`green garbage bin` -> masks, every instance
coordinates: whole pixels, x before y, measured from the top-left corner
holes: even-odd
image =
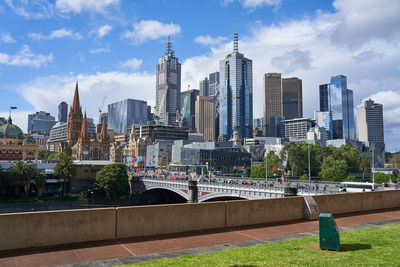
[[[334,250],[339,251],[340,247],[340,240],[339,233],[340,233],[339,229],[336,224],[335,221],[330,213],[321,213],[319,216],[319,234],[320,248],[324,250]]]

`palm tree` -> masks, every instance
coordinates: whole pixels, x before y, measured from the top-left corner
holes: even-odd
[[[11,173],[12,181],[12,185],[13,183],[16,187],[16,192],[18,192],[18,188],[19,186],[23,186],[24,187],[25,197],[27,197],[27,195],[31,182],[35,175],[35,169],[32,164],[27,164],[22,161],[19,161],[13,164],[9,169]]]
[[[37,187],[38,193],[38,197],[41,197],[43,189],[46,185],[47,179],[47,175],[45,173],[41,172],[35,176],[35,186]]]
[[[65,154],[61,154],[60,156],[60,160],[56,165],[54,169],[55,174],[59,176],[59,177],[63,179],[63,194],[66,194],[66,184],[67,180],[66,179],[71,177],[75,172],[75,167],[73,164],[73,158]]]

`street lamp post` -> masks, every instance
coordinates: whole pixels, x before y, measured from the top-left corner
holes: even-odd
[[[311,176],[310,161],[310,146],[308,142],[308,162],[309,176],[309,185],[311,189]]]
[[[374,161],[374,148],[372,151],[372,169],[371,167],[372,175],[372,179],[373,177],[372,184],[372,191],[374,191],[374,178],[375,174],[374,169],[375,164]]]

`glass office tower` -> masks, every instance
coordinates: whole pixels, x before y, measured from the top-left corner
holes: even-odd
[[[238,34],[234,33],[234,47],[233,52],[224,59],[220,61],[220,81],[219,104],[219,140],[229,140],[232,136],[234,131],[238,131],[240,138],[250,138],[253,134],[253,106],[252,67],[252,60],[245,58],[244,55],[238,52]]]
[[[329,108],[332,112],[333,128],[334,133],[333,134],[334,137],[346,139],[355,140],[355,127],[354,114],[353,95],[353,91],[347,88],[347,79],[345,75],[341,75],[331,77],[328,93],[328,104]],[[341,129],[342,133],[339,132]]]

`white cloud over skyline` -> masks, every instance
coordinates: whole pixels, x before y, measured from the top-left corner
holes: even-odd
[[[120,62],[119,65],[120,67],[124,68],[128,68],[134,71],[138,69],[139,69],[142,64],[143,60],[141,59],[140,59],[133,58],[128,60]]]
[[[49,35],[44,35],[41,33],[29,33],[28,36],[33,40],[39,41],[42,40],[51,40],[63,38],[80,39],[84,38],[83,37],[80,33],[75,33],[70,29],[62,28],[60,29],[51,31]]]
[[[41,67],[41,66],[53,61],[53,53],[51,53],[47,55],[36,54],[31,51],[29,46],[27,45],[23,45],[21,49],[14,55],[4,54],[6,53],[0,53],[0,64],[3,64],[13,66],[28,66],[37,68]]]
[[[133,44],[139,45],[145,42],[158,39],[164,37],[177,34],[181,32],[181,26],[176,24],[172,23],[164,23],[154,20],[141,20],[141,21],[133,24],[133,31],[126,31],[122,37],[132,40]]]
[[[9,44],[16,43],[15,39],[11,36],[11,34],[7,32],[4,32],[0,34],[0,38],[1,42]]]
[[[196,37],[194,40],[195,43],[197,43],[208,46],[214,46],[218,45],[227,40],[227,38],[222,36],[214,37],[209,36],[211,35],[203,35]]]

